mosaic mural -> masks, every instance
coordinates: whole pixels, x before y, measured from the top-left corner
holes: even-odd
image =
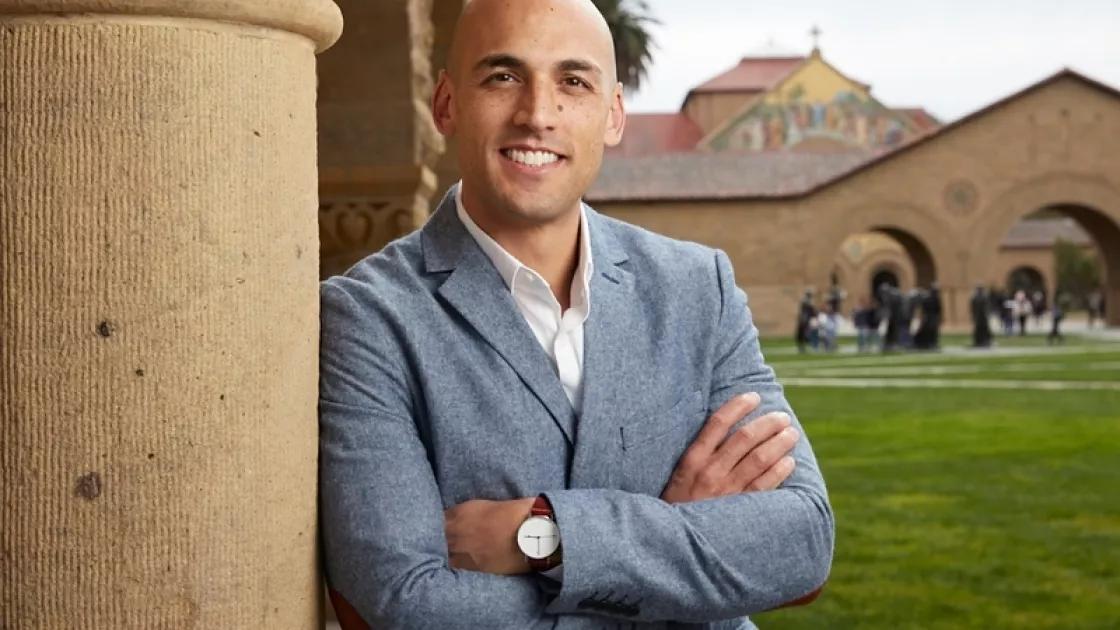
[[[793,147],[809,140],[822,139],[845,145],[874,149],[895,147],[912,137],[913,129],[898,114],[886,108],[873,99],[850,91],[837,91],[829,101],[815,101],[803,100],[804,89],[799,83],[786,93],[784,102],[758,104],[727,130],[712,144],[716,148],[739,150],[773,150]]]

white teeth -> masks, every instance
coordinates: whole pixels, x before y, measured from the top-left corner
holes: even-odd
[[[514,149],[510,149],[505,152],[508,157],[512,160],[519,163],[535,167],[550,164],[558,160],[559,156],[553,153],[545,151],[523,151]]]

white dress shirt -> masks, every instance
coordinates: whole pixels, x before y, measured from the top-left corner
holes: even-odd
[[[518,308],[552,362],[570,402],[578,416],[581,409],[582,374],[584,353],[583,326],[590,313],[590,282],[593,267],[586,213],[581,209],[581,218],[579,260],[570,289],[570,308],[563,313],[548,283],[535,271],[524,265],[477,226],[467,213],[457,192],[456,203],[458,215],[467,230],[494,264],[511,293]]]
[[[511,293],[516,305],[544,350],[551,360],[565,392],[577,415],[581,412],[581,399],[584,344],[583,326],[590,313],[590,282],[593,266],[586,214],[581,207],[580,240],[579,258],[570,289],[570,308],[563,313],[548,283],[535,271],[524,265],[476,225],[467,213],[457,192],[455,196],[458,216],[467,230],[494,264]],[[557,581],[563,581],[564,565],[560,564],[542,574]]]

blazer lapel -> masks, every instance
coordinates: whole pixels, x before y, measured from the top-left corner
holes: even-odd
[[[555,423],[571,444],[574,440],[576,417],[550,360],[532,332],[495,267],[471,236],[457,216],[455,200],[457,186],[451,189],[423,229],[424,255],[428,273],[451,272],[437,293],[471,325],[485,342],[498,352],[548,410]]]
[[[634,356],[632,340],[634,332],[631,314],[635,308],[636,294],[633,275],[621,265],[628,260],[628,255],[614,235],[606,221],[588,209],[595,272],[591,282],[590,315],[584,325],[584,355],[582,408],[570,478],[570,487],[612,487],[610,477],[612,460],[602,454],[619,440],[618,429],[619,415],[626,411],[618,408],[615,392],[630,386],[627,376],[631,370],[626,358]]]

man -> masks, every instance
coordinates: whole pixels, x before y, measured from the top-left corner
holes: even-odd
[[[349,626],[388,630],[453,629],[754,628],[747,615],[785,605],[819,591],[830,570],[834,536],[833,515],[814,455],[762,354],[746,302],[724,253],[671,240],[601,216],[580,202],[600,167],[604,146],[620,141],[625,119],[609,31],[589,0],[474,0],[465,7],[432,102],[439,130],[456,137],[462,176],[424,227],[323,284],[320,400],[322,521],[327,583]]]
[[[932,282],[927,291],[917,293],[921,311],[918,330],[913,339],[913,348],[920,350],[939,350],[939,336],[942,314],[942,304],[938,282]]]
[[[973,325],[972,346],[976,348],[986,348],[991,346],[992,334],[990,323],[990,315],[991,301],[986,289],[983,285],[976,285],[970,303],[970,311]]]
[[[813,292],[807,289],[799,306],[797,321],[796,341],[799,353],[806,353],[806,346],[810,345],[810,335],[811,325],[817,316],[817,312],[813,304]]]

